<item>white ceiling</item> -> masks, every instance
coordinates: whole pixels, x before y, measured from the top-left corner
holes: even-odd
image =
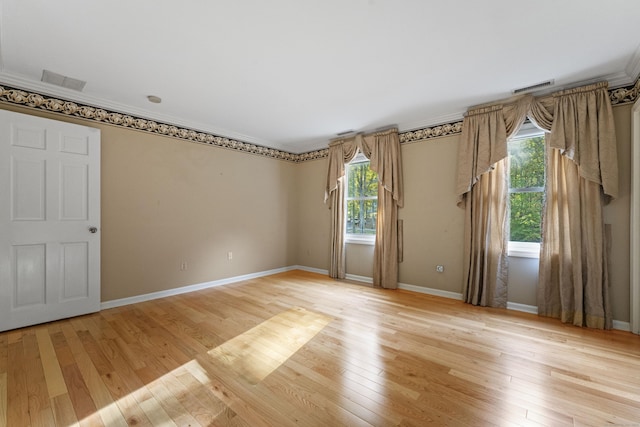
[[[640,0],[484,0],[120,0],[98,1],[76,0],[2,0],[0,14],[0,83],[60,97],[296,153],[322,148],[338,133],[346,130],[365,131],[396,124],[402,132],[458,119],[469,106],[510,96],[513,89],[555,79],[555,89],[605,77],[614,86],[631,84],[640,72]],[[88,82],[82,93],[39,82],[44,69]],[[161,96],[162,104],[149,103],[147,95]]]

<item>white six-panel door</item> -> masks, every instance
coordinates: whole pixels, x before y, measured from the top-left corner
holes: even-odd
[[[0,331],[7,330],[97,311],[100,307],[100,131],[97,129],[0,110]]]

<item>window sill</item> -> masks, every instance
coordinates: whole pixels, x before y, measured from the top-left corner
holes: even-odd
[[[540,254],[540,243],[530,242],[511,242],[511,240],[508,244],[508,257],[533,258],[539,258]]]
[[[345,243],[350,244],[354,244],[367,245],[374,246],[375,244],[375,236],[358,236],[348,235],[345,239]]]

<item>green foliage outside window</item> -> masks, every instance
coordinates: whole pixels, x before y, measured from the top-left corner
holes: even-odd
[[[376,227],[377,203],[378,182],[377,175],[374,171],[370,169],[368,160],[365,162],[352,163],[347,166],[346,176],[347,174],[346,220],[347,234],[357,234],[374,235]]]
[[[510,165],[510,240],[520,242],[541,242],[541,234],[542,212],[544,202],[545,160],[544,136],[537,136],[508,142]]]

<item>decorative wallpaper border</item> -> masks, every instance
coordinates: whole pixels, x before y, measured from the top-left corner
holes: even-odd
[[[457,122],[449,123],[431,127],[428,127],[411,131],[403,132],[399,132],[399,139],[401,144],[414,142],[427,139],[457,134],[462,132],[462,120]]]
[[[619,105],[634,102],[637,100],[640,93],[640,75],[634,85],[612,89],[609,89],[609,94],[611,101],[612,105]]]
[[[324,158],[328,157],[328,148],[297,154],[236,140],[213,134],[137,117],[92,106],[79,104],[73,101],[63,100],[31,92],[4,86],[0,86],[0,102],[24,106],[55,113],[123,127],[172,137],[192,142],[215,146],[297,163]],[[462,120],[430,127],[399,133],[400,144],[462,133]],[[608,89],[612,105],[620,105],[636,101],[640,93],[640,77],[635,84],[614,89]]]

